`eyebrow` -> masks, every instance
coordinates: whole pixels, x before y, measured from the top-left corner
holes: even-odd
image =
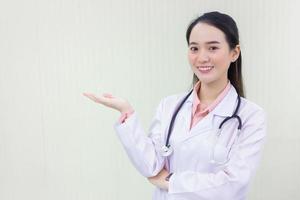
[[[205,42],[205,44],[220,44],[220,42],[218,41],[208,41],[210,42]],[[192,42],[188,44],[190,45],[188,46],[193,45],[198,45],[198,43],[196,42]]]

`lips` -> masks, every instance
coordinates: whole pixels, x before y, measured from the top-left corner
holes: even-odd
[[[202,73],[207,73],[211,71],[214,67],[215,66],[201,66],[196,68]]]

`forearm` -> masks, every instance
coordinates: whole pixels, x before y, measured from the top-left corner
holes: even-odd
[[[164,158],[157,153],[155,148],[154,143],[150,137],[147,137],[141,126],[136,113],[133,113],[125,122],[121,124],[117,123],[115,125],[115,129],[120,140],[128,156],[133,164],[136,168],[143,176],[148,177],[154,176],[163,168],[164,162]]]
[[[168,190],[169,186],[169,179],[172,174],[168,174],[170,173],[165,169],[164,169],[160,171],[157,175],[153,177],[149,177],[148,179],[150,183],[151,183],[157,187],[162,189],[164,190]]]

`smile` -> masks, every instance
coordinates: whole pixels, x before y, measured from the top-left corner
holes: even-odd
[[[207,73],[211,71],[214,67],[212,66],[200,66],[202,67],[197,67],[198,70],[202,73]]]

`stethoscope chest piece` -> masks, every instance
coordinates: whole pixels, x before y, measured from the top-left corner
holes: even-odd
[[[168,146],[165,145],[161,147],[161,155],[165,157],[167,157],[173,153],[173,149],[170,145]]]

